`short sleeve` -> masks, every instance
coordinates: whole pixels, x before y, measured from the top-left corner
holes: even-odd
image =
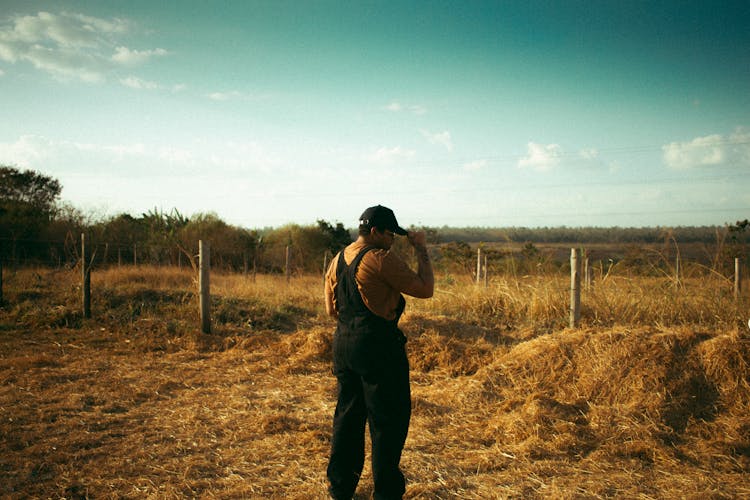
[[[403,292],[414,280],[418,278],[417,274],[409,268],[407,264],[400,258],[389,251],[384,257],[381,263],[381,276],[385,282],[394,289]]]

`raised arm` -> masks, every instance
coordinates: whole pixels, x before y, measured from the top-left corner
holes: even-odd
[[[409,243],[413,246],[418,263],[417,272],[417,277],[402,291],[408,295],[419,298],[429,298],[433,296],[434,290],[434,278],[433,271],[426,245],[426,236],[424,232],[416,232],[410,231],[407,236]]]

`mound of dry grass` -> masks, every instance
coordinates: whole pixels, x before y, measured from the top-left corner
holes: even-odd
[[[330,371],[332,322],[323,315],[320,277],[297,278],[288,284],[280,277],[212,276],[214,331],[209,335],[199,333],[195,285],[191,273],[162,269],[125,269],[96,273],[92,278],[94,319],[84,320],[78,312],[77,276],[62,272],[34,271],[5,276],[5,304],[0,313],[0,497],[59,497],[178,498],[208,496],[224,498],[325,498],[325,472],[336,386]],[[741,304],[730,307],[724,291],[672,287],[625,279],[602,283],[587,296],[601,299],[584,310],[584,328],[566,330],[565,290],[546,279],[527,277],[517,282],[495,282],[487,289],[466,284],[444,286],[433,301],[411,301],[403,323],[412,370],[413,420],[402,463],[408,482],[407,498],[736,498],[750,495],[746,480],[750,467],[750,338],[737,327]],[[367,498],[372,491],[370,471],[366,467],[357,498]]]
[[[747,361],[750,357],[749,341],[728,335],[715,336],[687,329],[663,331],[648,329],[560,332],[520,344],[496,359],[476,375],[481,384],[476,392],[466,395],[512,407],[516,406],[528,417],[509,425],[506,420],[511,414],[501,412],[497,429],[512,429],[513,444],[522,445],[529,439],[534,440],[541,428],[544,435],[560,435],[556,423],[576,424],[568,430],[574,433],[568,440],[579,445],[571,450],[579,454],[597,448],[609,440],[618,446],[625,442],[647,442],[652,451],[660,450],[673,456],[690,425],[733,426],[748,407]],[[748,458],[726,449],[727,458],[743,461]],[[730,370],[707,370],[706,366],[735,366]],[[583,441],[572,439],[582,429],[587,439]],[[732,345],[730,349],[716,349],[705,345]],[[557,452],[566,450],[556,445]]]

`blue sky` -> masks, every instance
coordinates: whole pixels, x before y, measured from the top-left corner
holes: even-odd
[[[393,208],[403,225],[454,226],[638,226],[721,225],[750,217],[750,2],[532,1],[382,2],[262,1],[211,2],[19,1],[0,0],[0,164],[37,170],[61,180],[63,200],[95,216],[175,209],[186,215],[212,211],[231,224],[252,228],[327,220],[353,227],[364,207],[380,203]]]

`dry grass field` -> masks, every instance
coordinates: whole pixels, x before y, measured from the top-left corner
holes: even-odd
[[[560,498],[750,498],[750,336],[746,326],[750,302],[733,300],[731,284],[718,277],[690,277],[679,285],[665,278],[636,278],[612,274],[584,292],[581,328],[567,329],[568,276],[493,277],[486,289],[456,278],[439,277],[436,297],[425,301],[411,299],[403,322],[412,369],[413,419],[402,463],[408,481],[406,497],[423,499]],[[335,380],[330,373],[330,341],[333,324],[323,313],[320,276],[295,277],[289,285],[279,276],[211,275],[213,334],[200,334],[195,278],[189,271],[145,267],[93,271],[91,320],[81,318],[79,273],[62,270],[4,271],[0,332],[0,498],[326,498],[325,469],[335,397]],[[367,465],[356,498],[369,498],[373,489]]]

